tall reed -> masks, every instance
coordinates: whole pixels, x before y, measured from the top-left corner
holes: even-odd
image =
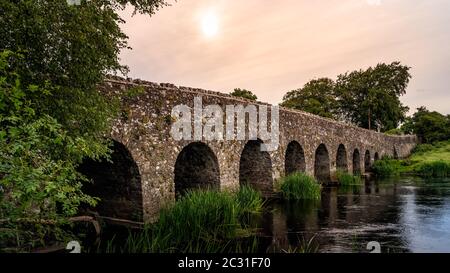
[[[336,173],[337,181],[338,179],[339,184],[344,186],[355,185],[359,185],[363,184],[363,182],[360,175],[354,175],[347,172],[341,171],[343,170],[338,170]]]
[[[312,177],[300,172],[296,172],[285,177],[282,180],[280,188],[282,194],[286,199],[291,200],[311,199],[315,200],[319,200],[321,197],[321,186],[316,179]]]
[[[252,188],[244,187],[237,193],[213,191],[190,191],[174,204],[161,210],[159,219],[156,223],[146,226],[144,230],[139,232],[130,232],[120,249],[122,253],[205,253],[238,252],[255,252],[258,245],[256,237],[242,221],[243,215],[261,211],[263,204],[262,196]],[[118,249],[109,244],[108,249]]]

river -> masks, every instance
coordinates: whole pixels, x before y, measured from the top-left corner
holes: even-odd
[[[323,188],[321,202],[303,202],[281,201],[271,202],[268,206],[268,210],[262,218],[264,238],[269,251],[294,251],[307,246],[315,252],[369,252],[366,245],[373,240],[381,245],[381,252],[397,253],[402,252],[450,252],[450,179],[426,179],[415,177],[398,177],[386,179],[368,181],[362,186],[340,188],[336,187]]]

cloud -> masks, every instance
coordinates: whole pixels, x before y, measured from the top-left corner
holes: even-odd
[[[375,4],[366,0],[325,0],[309,1],[287,0],[282,1],[268,0],[248,0],[244,1],[180,0],[163,9],[152,17],[141,15],[130,17],[130,9],[124,12],[127,22],[123,28],[130,38],[131,51],[124,51],[121,55],[122,61],[131,67],[131,76],[159,82],[169,82],[180,85],[200,87],[229,93],[235,87],[247,88],[255,92],[260,99],[274,104],[280,102],[285,92],[298,88],[311,79],[325,76],[334,78],[337,74],[374,65],[380,62],[399,61],[412,67],[413,78],[407,93],[402,100],[413,109],[425,103],[429,108],[450,114],[449,93],[447,88],[449,81],[450,54],[447,47],[450,42],[450,18],[447,13],[450,8],[450,1],[442,0],[429,1],[387,0]],[[219,28],[216,37],[206,37],[202,32],[201,19],[206,12],[215,12]]]

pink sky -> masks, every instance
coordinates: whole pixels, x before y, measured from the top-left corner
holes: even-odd
[[[169,0],[172,6],[164,8],[151,17],[140,15],[132,17],[129,9],[123,13],[127,23],[122,26],[125,32],[130,38],[129,43],[133,50],[122,51],[121,60],[131,68],[129,76],[156,82],[167,82],[179,85],[203,88],[227,93],[238,87],[252,90],[260,100],[274,104],[279,103],[286,92],[301,87],[311,79],[321,77],[335,78],[338,74],[375,65],[380,62],[400,61],[404,64],[412,67],[412,80],[402,101],[413,109],[424,104],[430,109],[450,114],[450,14],[450,0],[440,0],[273,0],[180,0],[176,2]],[[204,32],[204,20],[212,21]]]

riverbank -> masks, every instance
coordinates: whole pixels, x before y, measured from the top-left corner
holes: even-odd
[[[413,151],[410,157],[403,159],[384,158],[374,163],[373,168],[374,173],[378,176],[387,176],[403,174],[416,175],[428,177],[450,177],[450,139],[449,141],[439,142],[432,144],[419,144]]]

